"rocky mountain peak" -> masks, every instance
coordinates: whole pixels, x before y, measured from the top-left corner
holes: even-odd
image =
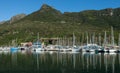
[[[54,9],[52,7],[46,4],[44,4],[42,5],[40,10],[45,9]]]
[[[60,13],[60,14],[62,13],[51,6],[47,5],[48,4],[43,4],[40,9],[39,11],[42,13],[47,12],[54,12],[52,13],[56,12],[54,13]]]

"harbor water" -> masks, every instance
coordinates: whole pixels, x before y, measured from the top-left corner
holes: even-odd
[[[18,52],[0,52],[0,73],[119,73],[120,71],[120,54],[118,53],[90,53],[84,52],[86,53],[74,52],[75,53],[71,52],[27,52],[22,51]]]

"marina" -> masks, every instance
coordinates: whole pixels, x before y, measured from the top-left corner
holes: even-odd
[[[93,1],[87,0],[51,0],[1,0],[0,3],[1,7],[0,18],[0,73],[120,73],[120,0],[91,0]]]
[[[95,33],[88,35],[87,31],[86,34],[86,35],[87,36],[83,37],[87,39],[84,39],[84,43],[83,40],[83,39],[78,41],[78,40],[75,35],[74,33],[73,33],[71,38],[54,38],[53,40],[49,39],[47,39],[49,42],[50,43],[46,42],[49,44],[45,44],[45,39],[40,40],[39,32],[38,34],[37,32],[37,37],[36,41],[32,42],[21,43],[21,45],[17,45],[17,41],[15,40],[12,41],[13,46],[12,44],[12,46],[8,46],[0,47],[0,51],[17,51],[21,50],[35,52],[45,51],[50,52],[50,51],[63,52],[88,52],[103,53],[120,53],[120,34],[119,34],[117,42],[115,41],[113,27],[111,27],[111,34],[108,38],[106,30],[104,33],[104,38],[101,39],[101,37],[100,33],[98,37],[96,37]],[[54,39],[54,44],[53,42]]]

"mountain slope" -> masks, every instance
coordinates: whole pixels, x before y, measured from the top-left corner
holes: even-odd
[[[7,22],[2,25],[0,25],[0,42],[1,40],[0,44],[8,44],[12,40],[17,38],[18,40],[18,42],[30,41],[34,41],[36,39],[37,35],[38,31],[39,32],[41,37],[61,37],[65,36],[68,37],[72,37],[72,33],[74,32],[76,36],[76,37],[80,37],[83,33],[88,32],[91,34],[94,32],[96,32],[96,37],[97,35],[97,34],[102,33],[102,37],[103,35],[105,30],[110,30],[110,27],[113,26],[116,32],[115,35],[117,35],[120,30],[119,31],[120,27],[120,8],[112,9],[111,8],[100,10],[88,10],[80,12],[68,12],[62,13],[54,8],[48,5],[44,4],[40,9],[41,10],[36,11],[31,14],[28,15],[23,18],[12,23],[11,24]],[[114,38],[118,38],[117,36]],[[108,33],[110,33],[109,31]]]

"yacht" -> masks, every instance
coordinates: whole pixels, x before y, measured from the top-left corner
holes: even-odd
[[[97,52],[102,49],[101,48],[101,47],[96,44],[88,44],[84,46],[83,45],[83,50],[81,51],[86,52]]]
[[[35,51],[44,51],[44,49],[42,47],[41,42],[37,41],[38,42],[34,42],[32,46],[32,50]]]

